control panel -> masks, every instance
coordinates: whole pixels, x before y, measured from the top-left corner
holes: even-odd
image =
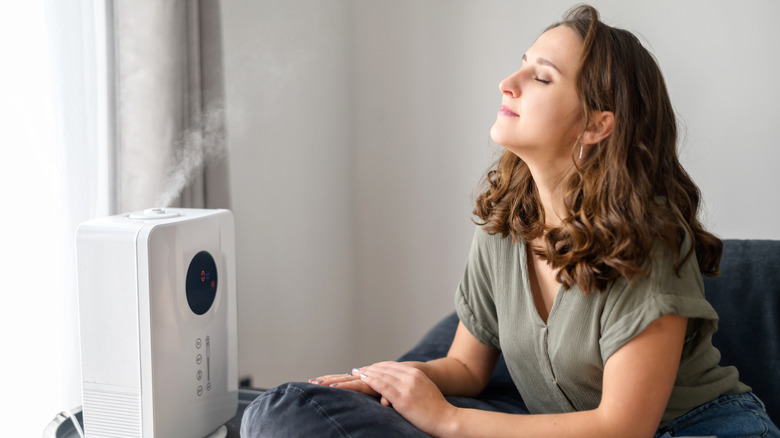
[[[196,392],[197,396],[203,396],[204,392],[208,392],[211,391],[211,337],[206,334],[204,338],[198,337],[195,341],[195,352],[194,361],[196,366],[195,377],[197,387]]]

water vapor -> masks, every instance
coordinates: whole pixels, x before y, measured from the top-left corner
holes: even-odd
[[[209,105],[203,112],[200,118],[181,134],[174,147],[174,157],[167,173],[168,177],[163,191],[157,198],[156,206],[165,208],[170,206],[181,194],[184,189],[200,172],[206,164],[219,161],[226,158],[227,150],[225,139],[225,115],[224,106],[220,103]]]

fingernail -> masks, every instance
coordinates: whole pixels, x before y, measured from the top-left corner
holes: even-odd
[[[353,368],[352,370],[352,374],[355,374],[359,372],[359,368]]]
[[[361,374],[359,375],[361,379],[366,379],[367,377],[367,375],[363,373],[359,373]]]
[[[334,383],[329,386],[331,387],[337,387],[338,385],[338,383]]]
[[[312,379],[308,381],[310,382],[308,383],[319,384],[324,382],[320,379]]]

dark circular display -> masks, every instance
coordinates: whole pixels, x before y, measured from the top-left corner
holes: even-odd
[[[218,278],[216,265],[212,256],[206,251],[201,251],[195,255],[190,263],[187,273],[186,282],[186,294],[188,305],[193,312],[198,315],[203,315],[210,309],[215,299],[218,283]]]

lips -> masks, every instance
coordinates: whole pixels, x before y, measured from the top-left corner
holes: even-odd
[[[499,115],[507,116],[508,117],[518,117],[520,116],[505,105],[502,105],[500,110],[498,112]]]

